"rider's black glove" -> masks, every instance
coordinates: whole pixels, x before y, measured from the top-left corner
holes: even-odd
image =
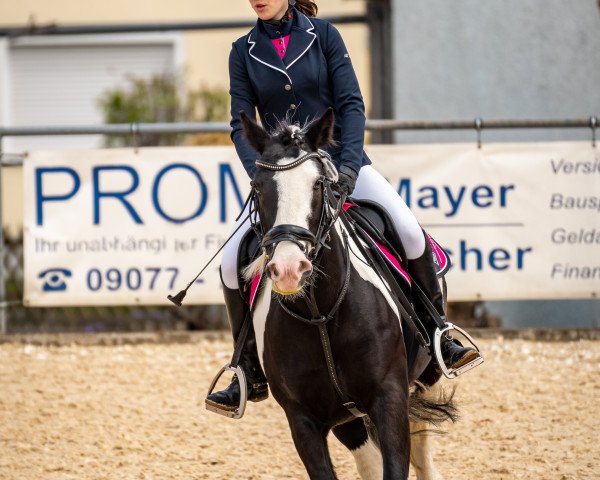
[[[338,170],[339,180],[338,178],[336,190],[341,193],[344,193],[348,196],[350,196],[354,190],[356,183],[358,175],[353,169],[343,164]]]

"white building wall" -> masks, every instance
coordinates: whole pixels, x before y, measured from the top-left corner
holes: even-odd
[[[177,64],[177,46],[181,45],[180,34],[138,34],[134,35],[89,35],[34,37],[21,38],[9,41],[8,60],[10,71],[8,78],[8,123],[12,126],[90,125],[104,123],[98,100],[107,90],[126,85],[128,77],[147,78],[154,74],[173,73],[183,66]],[[60,148],[92,148],[101,146],[101,136],[43,137],[13,137],[5,139],[4,146],[7,151],[16,152],[37,149]]]
[[[417,2],[409,0],[393,0],[394,94],[395,118],[409,120],[463,120],[480,116],[485,119],[518,118],[562,118],[587,117],[600,114],[600,12],[597,2],[586,0],[505,0],[498,2],[486,2],[478,0],[424,0]],[[589,138],[589,132],[545,131],[484,132],[484,139],[518,139]],[[422,133],[398,133],[398,141],[469,140],[476,138],[472,132]]]

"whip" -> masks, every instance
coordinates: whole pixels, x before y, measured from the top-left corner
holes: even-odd
[[[186,287],[174,296],[170,294],[166,298],[179,307],[182,307],[182,302],[186,295],[188,290],[212,262],[224,247],[241,228],[246,222],[256,211],[256,209],[252,209],[240,224],[220,247],[200,271]],[[253,193],[252,190],[245,202],[241,212],[235,220],[239,220],[247,206],[253,198]]]

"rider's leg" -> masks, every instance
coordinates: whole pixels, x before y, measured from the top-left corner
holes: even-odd
[[[428,297],[441,317],[445,322],[445,314],[442,294],[437,277],[430,246],[417,220],[406,204],[387,180],[371,166],[364,166],[360,170],[355,189],[352,195],[354,198],[371,200],[380,204],[387,210],[402,242],[408,261],[409,272],[413,281],[416,281]],[[458,342],[445,335],[441,342],[441,348],[446,365],[450,368],[457,368],[475,359],[480,354],[474,349],[469,347],[465,348]],[[435,320],[427,312],[418,312],[432,338],[437,326]]]
[[[238,271],[237,258],[239,246],[244,236],[250,228],[250,222],[246,221],[247,225],[241,227],[224,248],[221,266],[221,277],[225,302],[235,346],[245,317],[247,312],[248,306],[241,296],[238,284]],[[254,329],[250,325],[239,364],[245,372],[248,389],[248,400],[259,401],[268,398],[267,383],[261,368],[257,353]],[[207,397],[206,402],[225,410],[234,410],[239,406],[240,398],[240,390],[238,378],[234,376],[232,382],[226,389],[213,393]],[[234,227],[233,231],[240,226],[248,213],[244,212]]]
[[[423,254],[419,257],[408,261],[408,268],[411,279],[419,285],[431,302],[444,324],[446,320],[444,307],[443,296],[436,273],[435,267],[433,261],[433,255],[430,244],[426,240]],[[440,346],[443,360],[448,368],[456,369],[474,360],[481,355],[474,348],[465,347],[459,342],[448,335],[444,335],[441,339]],[[422,320],[429,333],[431,340],[437,328],[438,324],[428,311],[423,307],[417,309],[417,313]]]
[[[254,330],[251,326],[248,332],[239,363],[245,374],[248,391],[248,400],[256,402],[266,399],[268,395],[267,383],[261,368],[257,352]],[[233,337],[236,342],[249,306],[242,298],[238,289],[231,289],[223,285],[224,296]],[[206,399],[206,403],[225,410],[234,410],[240,405],[240,388],[238,379],[235,375],[229,386],[223,390],[211,393]]]
[[[425,241],[421,227],[414,215],[403,200],[389,182],[379,173],[371,165],[361,167],[355,188],[351,196],[354,198],[371,200],[383,206],[389,214],[402,242],[408,260],[412,260],[421,256],[425,248]]]

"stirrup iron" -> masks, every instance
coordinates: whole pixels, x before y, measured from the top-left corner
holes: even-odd
[[[453,324],[448,322],[443,329],[437,328],[434,334],[434,352],[439,366],[442,372],[448,379],[452,379],[470,370],[483,363],[484,359],[479,347],[475,343],[472,337],[463,329]],[[441,340],[445,333],[452,330],[455,330],[467,339],[469,343],[473,346],[479,355],[477,358],[456,369],[452,369],[447,367],[443,359],[441,349]]]
[[[205,400],[205,406],[207,410],[233,419],[240,419],[244,414],[247,402],[248,395],[248,391],[245,374],[240,365],[234,367],[229,363],[220,369],[220,370],[214,378],[209,388],[207,395],[208,396],[212,393],[218,381],[225,372],[228,371],[234,372],[238,379],[240,388],[240,403],[236,410],[227,410],[208,403]]]

